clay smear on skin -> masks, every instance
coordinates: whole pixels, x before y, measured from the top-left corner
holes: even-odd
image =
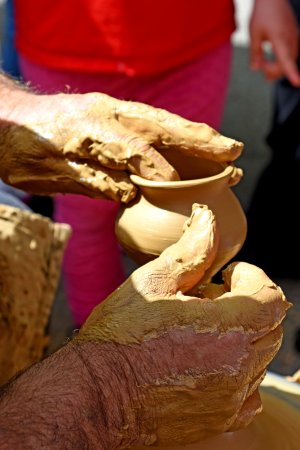
[[[255,394],[265,369],[280,347],[282,332],[280,325],[289,306],[281,290],[257,267],[244,263],[231,264],[224,272],[224,285],[217,289],[212,286],[202,289],[202,295],[211,294],[213,298],[192,298],[183,294],[201,281],[207,267],[207,261],[213,262],[217,243],[214,216],[207,207],[196,205],[182,237],[178,242],[164,251],[161,256],[136,270],[128,280],[104,302],[97,307],[80,331],[77,340],[82,341],[100,341],[112,342],[125,349],[130,347],[130,359],[133,367],[143,364],[139,354],[141,345],[146,355],[161,354],[157,368],[146,367],[143,371],[143,377],[137,380],[140,395],[144,402],[141,414],[141,426],[146,442],[166,445],[175,441],[185,444],[206,438],[210,435],[234,429],[237,419],[245,427],[261,407],[260,400],[239,418],[238,413]],[[209,337],[212,343],[216,336],[215,343],[204,359]],[[217,346],[221,356],[219,368],[215,361]],[[176,363],[171,371],[172,364],[167,358],[172,352]],[[134,407],[139,408],[137,399],[132,399]],[[186,421],[179,420],[184,410]],[[234,348],[235,352],[228,352],[228,347]],[[230,344],[222,346],[229,338]],[[160,373],[169,374],[161,378]],[[261,320],[257,326],[257,316]]]

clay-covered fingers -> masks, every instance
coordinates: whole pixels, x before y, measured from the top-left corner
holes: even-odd
[[[265,375],[268,366],[277,353],[280,347],[283,333],[281,325],[279,326],[262,338],[256,341],[249,346],[248,354],[244,359],[244,364],[240,367],[244,368],[244,375],[241,386],[246,384],[247,388],[247,391],[244,402],[239,410],[234,423],[230,426],[230,431],[234,431],[247,426],[262,409],[262,404],[258,389]]]
[[[239,342],[239,347],[243,356],[239,359],[235,369],[237,374],[241,375],[239,382],[241,386],[250,386],[257,377],[262,374],[279,349],[282,338],[282,329],[281,324],[290,305],[280,288],[274,283],[269,278],[259,267],[243,262],[239,262],[229,265],[223,273],[224,285],[220,287],[214,285],[203,288],[202,297],[198,303],[192,297],[184,302],[189,308],[194,308],[195,318],[193,325],[200,334],[209,327],[211,333],[222,335],[234,336]],[[227,380],[227,386],[233,388],[237,380],[233,377]]]
[[[8,181],[14,186],[18,188],[34,194],[50,195],[60,193],[69,193],[85,195],[94,198],[106,198],[127,203],[135,197],[137,190],[130,180],[128,175],[124,172],[116,171],[93,165],[91,167],[91,162],[85,163],[84,161],[78,162],[71,161],[60,157],[49,157],[44,165],[41,165],[32,167],[28,165],[20,170],[13,171]]]
[[[176,243],[164,250],[158,258],[139,269],[138,278],[143,281],[147,295],[158,296],[161,298],[175,295],[178,291],[185,292],[189,290],[198,283],[203,277],[206,271],[212,264],[217,254],[219,239],[219,234],[215,217],[213,213],[206,205],[194,204],[190,218],[185,223],[182,237]],[[140,292],[144,291],[141,285],[139,286]]]
[[[261,412],[263,407],[262,402],[257,388],[254,393],[246,399],[238,413],[235,421],[227,431],[236,431],[244,428],[249,425],[257,414]]]
[[[208,159],[221,162],[231,162],[239,157],[243,149],[243,144],[233,139],[224,136],[206,124],[193,122],[162,109],[158,109],[141,103],[119,101],[116,106],[116,114],[119,122],[124,126],[141,136],[157,149],[170,148],[199,156]]]
[[[91,164],[91,162],[79,162],[69,161],[66,163],[68,166],[68,170],[65,170],[65,174],[69,173],[69,183],[68,187],[65,191],[89,196],[93,198],[104,198],[127,203],[133,199],[137,193],[137,189],[131,182],[127,173],[122,171],[113,170]],[[60,192],[63,192],[64,185],[60,182],[59,186]]]
[[[203,299],[203,306],[207,311],[207,320],[214,322],[217,329],[222,332],[233,330],[237,327],[250,337],[253,342],[261,338],[279,326],[284,318],[288,309],[291,305],[286,299],[281,289],[274,283],[269,278],[261,269],[251,264],[241,262],[237,262],[228,266],[223,273],[224,284],[223,288],[225,292],[219,296],[210,300],[206,298]],[[202,293],[202,297],[207,297],[207,291],[205,287]],[[208,300],[208,306],[204,305]]]
[[[235,262],[228,266],[223,272],[223,278],[226,290],[230,291],[219,298],[220,301],[230,301],[235,298],[249,297],[252,301],[248,312],[251,313],[247,318],[249,327],[252,326],[255,330],[255,322],[260,327],[265,326],[266,328],[273,329],[281,323],[291,305],[287,300],[280,287],[275,284],[266,274],[261,268],[251,264],[243,262]],[[256,316],[258,311],[260,311],[260,317]]]
[[[109,169],[122,171],[127,170],[132,173],[139,175],[147,179],[158,181],[164,180],[169,181],[179,180],[179,176],[175,169],[168,163],[164,157],[143,138],[133,133],[128,133],[128,130],[116,123],[110,122],[111,128],[107,126],[100,130],[78,137],[74,137],[65,144],[63,151],[64,155],[78,161],[85,159],[87,164],[96,160],[100,165]]]
[[[281,325],[278,325],[277,327],[269,332],[259,339],[255,339],[252,341],[250,357],[248,364],[248,376],[252,379],[258,374],[264,372],[279,350],[282,342],[283,334],[283,330]]]

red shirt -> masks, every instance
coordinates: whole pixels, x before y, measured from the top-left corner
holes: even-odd
[[[15,0],[16,28],[16,45],[22,55],[38,64],[52,68],[91,72],[122,73],[130,75],[157,74],[194,59],[228,40],[235,28],[233,0],[25,0]]]

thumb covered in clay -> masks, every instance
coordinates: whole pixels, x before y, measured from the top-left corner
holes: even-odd
[[[154,327],[158,329],[162,311],[168,315],[167,309],[171,308],[170,312],[177,308],[175,303],[171,302],[160,303],[167,299],[175,299],[178,293],[187,291],[200,281],[216,257],[219,240],[219,235],[215,216],[206,205],[194,204],[190,218],[185,223],[182,237],[176,243],[164,250],[158,258],[137,269],[125,282],[102,303],[96,307],[81,329],[79,335],[88,335],[95,332],[98,338],[109,340],[119,339],[123,342],[128,338],[134,341],[141,341],[147,333],[147,323],[150,329]],[[130,316],[134,316],[135,328],[118,327],[117,322],[127,323]],[[102,320],[106,323],[115,323],[112,334],[110,327],[106,330]],[[172,321],[176,320],[177,314],[168,317]],[[97,327],[101,324],[101,331]],[[143,319],[147,317],[148,322]],[[131,337],[127,337],[129,332]]]

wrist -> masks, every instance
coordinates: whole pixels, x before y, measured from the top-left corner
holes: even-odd
[[[0,177],[5,177],[5,167],[4,156],[8,150],[10,153],[14,144],[14,135],[18,135],[15,128],[20,122],[24,121],[27,115],[26,110],[27,108],[29,112],[30,105],[35,95],[29,91],[26,87],[5,75],[0,72],[0,87],[1,91],[0,104],[0,157],[1,161],[0,172]]]
[[[81,361],[85,371],[90,379],[90,392],[93,396],[92,410],[99,409],[101,426],[104,426],[107,440],[104,445],[112,449],[127,448],[140,442],[139,418],[138,413],[141,403],[133,367],[131,365],[129,359],[124,350],[120,351],[120,347],[112,343],[100,343],[88,342],[84,343],[75,341],[71,344],[73,350]]]
[[[33,366],[7,386],[0,396],[1,415],[0,420],[0,447],[4,449],[35,448],[55,448],[59,450],[70,448],[74,450],[78,448],[116,449],[129,447],[138,441],[137,416],[132,412],[139,408],[130,408],[136,401],[135,387],[131,381],[130,367],[112,345],[88,343],[70,343],[44,361]]]

